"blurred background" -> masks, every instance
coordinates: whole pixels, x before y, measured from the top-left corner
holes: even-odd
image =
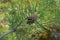
[[[43,34],[48,33],[45,31],[50,30],[52,30],[53,27],[56,26],[59,28],[60,28],[60,0],[0,0],[0,35],[2,35],[3,35],[3,34],[8,32],[8,30],[11,30],[15,28],[15,32],[12,32],[6,35],[1,37],[2,36],[0,36],[0,40],[45,40],[45,39],[40,39],[40,38],[41,34]],[[33,19],[37,17],[37,19],[35,19],[33,23],[31,21],[27,23],[29,16],[32,16],[30,15],[35,16],[31,19]],[[47,35],[43,35],[43,37],[49,36]],[[37,14],[36,15],[36,16],[33,15]],[[49,40],[47,38],[46,40]],[[40,36],[38,35],[39,34],[40,34]],[[36,33],[37,35],[35,35]]]

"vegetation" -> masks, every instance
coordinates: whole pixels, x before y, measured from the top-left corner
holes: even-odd
[[[1,40],[55,40],[55,39],[55,38],[51,37],[53,38],[50,38],[50,35],[53,35],[51,34],[56,32],[55,31],[51,31],[56,28],[54,27],[60,28],[60,7],[59,3],[60,5],[60,0],[0,0],[0,35],[3,35],[3,33],[9,30],[15,29],[15,32],[11,32],[11,33],[6,35],[1,38],[0,39]],[[36,14],[37,15],[37,19],[36,20],[34,19],[35,15],[31,20],[35,20],[34,21],[32,24],[32,21],[28,22],[31,24],[27,24],[27,20],[29,20],[31,19],[27,19],[33,14]],[[56,39],[57,40],[60,40],[60,39],[57,38]],[[58,32],[56,30],[57,34]]]

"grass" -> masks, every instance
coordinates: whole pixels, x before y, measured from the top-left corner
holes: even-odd
[[[18,28],[16,28],[17,31],[15,33],[12,33],[6,36],[8,36],[3,38],[5,40],[36,40],[34,38],[31,38],[31,35],[37,32],[41,33],[40,32],[45,32],[45,29],[43,27],[46,27],[48,29],[50,25],[53,25],[53,24],[60,24],[60,21],[59,22],[60,14],[59,13],[60,13],[59,11],[60,11],[60,6],[58,5],[59,4],[59,1],[56,0],[56,1],[54,0],[52,1],[52,0],[12,0],[11,2],[2,3],[2,0],[0,4],[0,9],[1,9],[0,11],[0,15],[3,15],[4,14],[6,16],[7,21],[9,24],[8,24],[9,25],[9,29],[6,28],[8,30],[12,29],[12,28],[17,27],[18,23],[22,21],[21,25],[20,24]],[[31,25],[29,25],[26,22],[25,18],[29,16],[30,14],[33,14],[33,13],[37,12],[37,14],[39,18],[38,19],[37,22]],[[5,31],[5,29],[2,28],[3,31]],[[0,20],[1,20],[1,17],[0,17]],[[0,34],[2,31],[0,31]],[[4,18],[4,16],[2,16]],[[21,30],[19,28],[21,28]],[[34,30],[34,32],[32,30]],[[2,9],[1,8],[2,8]],[[4,27],[5,28],[5,27]],[[1,30],[1,29],[0,29]]]

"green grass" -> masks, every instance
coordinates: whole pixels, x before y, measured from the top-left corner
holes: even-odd
[[[56,0],[56,1],[54,0],[52,1],[52,0],[28,0],[26,1],[26,0],[12,0],[11,2],[3,3],[2,2],[0,3],[0,9],[2,10],[0,11],[0,16],[2,14],[2,17],[4,17],[3,14],[6,16],[7,21],[9,23],[8,25],[9,25],[9,30],[15,27],[17,27],[18,23],[22,21],[22,23],[21,26],[19,25],[19,27],[18,28],[16,28],[17,31],[15,33],[12,33],[8,35],[6,37],[4,37],[4,40],[36,40],[34,38],[31,38],[31,35],[38,32],[41,33],[41,32],[45,32],[45,29],[41,27],[47,27],[48,30],[49,26],[54,24],[60,24],[60,20],[59,19],[60,19],[60,6],[58,5],[59,4],[59,0]],[[33,14],[33,13],[37,12],[37,14],[39,18],[38,18],[37,22],[34,23],[35,24],[29,25],[26,22],[25,18],[29,16],[30,14]],[[2,30],[6,31],[2,28]],[[0,20],[1,20],[1,17],[0,17]],[[0,34],[2,31],[0,31]],[[33,29],[34,31],[32,31]],[[2,8],[2,9],[1,8]],[[2,13],[3,13],[3,14]],[[1,29],[0,29],[1,30]]]

